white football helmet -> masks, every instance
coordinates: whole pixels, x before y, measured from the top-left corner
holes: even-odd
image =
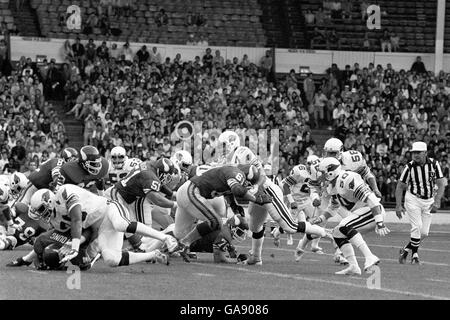
[[[130,172],[135,169],[139,167],[139,164],[143,163],[141,162],[143,161],[137,158],[130,158],[132,159],[127,158],[125,161],[123,168],[123,170],[129,173]]]
[[[126,154],[126,150],[122,147],[118,146],[119,147],[114,147],[111,151],[111,159],[113,168],[119,170],[123,169],[125,162],[125,161],[127,158]]]
[[[232,131],[226,131],[219,135],[218,142],[224,144],[226,149],[225,151],[226,155],[228,155],[235,151],[241,145],[240,140],[240,138],[238,134]]]
[[[329,157],[334,157],[339,160],[340,160],[342,155],[343,149],[343,145],[342,141],[336,138],[332,138],[328,140],[327,140],[324,146],[324,158]]]
[[[310,175],[307,169],[304,165],[297,165],[291,170],[290,175],[300,177],[300,179],[303,183],[307,183],[310,179]]]
[[[27,186],[29,181],[27,177],[22,173],[18,172],[14,172],[10,177],[10,193],[13,197],[17,197]]]
[[[30,202],[30,206],[28,214],[31,219],[35,220],[39,220],[41,219],[48,223],[55,208],[56,204],[56,197],[54,193],[48,189],[41,189],[36,191],[31,198]]]
[[[268,163],[269,164],[264,165],[264,171],[267,177],[268,176],[272,176],[274,175],[272,165]]]
[[[342,169],[340,161],[333,157],[327,157],[322,160],[319,165],[319,172],[321,173],[321,177],[326,180],[328,181],[332,181],[337,178],[337,176],[341,173]]]
[[[170,159],[173,163],[179,167],[182,171],[187,172],[193,164],[193,160],[191,155],[188,151],[182,150],[178,150],[180,151],[176,151]]]
[[[0,203],[4,203],[4,204],[8,202],[9,198],[9,193],[10,191],[8,186],[0,184]]]
[[[311,164],[317,161],[318,159],[319,161],[319,157],[315,155],[311,155],[307,157],[306,163],[308,167],[312,165]]]
[[[233,165],[240,164],[244,165],[246,164],[250,164],[256,157],[252,150],[247,147],[241,146],[243,147],[238,147],[234,153],[232,159],[232,163]]]

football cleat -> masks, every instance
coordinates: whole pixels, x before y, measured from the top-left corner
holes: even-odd
[[[414,253],[411,260],[411,264],[415,264],[419,265],[421,264],[419,258],[418,253]]]
[[[341,254],[335,254],[334,257],[334,262],[341,265],[348,265],[349,263],[347,259]]]
[[[316,248],[311,248],[311,252],[318,254],[324,254],[323,249],[320,247],[314,247]]]
[[[380,261],[379,258],[374,255],[370,256],[371,257],[366,258],[364,266],[364,270],[366,273],[368,269],[375,265],[379,264]]]
[[[247,260],[243,261],[242,265],[243,264],[248,265],[255,265],[260,266],[262,265],[262,261],[260,257],[256,258],[254,255],[250,255]]]
[[[337,275],[361,275],[361,270],[359,266],[357,265],[351,264],[345,269],[334,273]]]
[[[305,253],[305,250],[301,249],[302,248],[297,248],[295,251],[295,261],[298,262],[300,261]]]
[[[180,242],[179,242],[176,248],[174,253],[175,253],[179,254],[186,263],[190,263],[190,250],[189,246],[185,245]]]
[[[33,263],[31,262],[24,261],[22,257],[19,257],[19,258],[5,265],[8,267],[14,267],[29,266]]]
[[[280,236],[281,233],[278,227],[272,230],[271,235],[272,235],[274,240],[274,244],[276,247],[280,247],[281,243]]]
[[[400,264],[404,264],[406,261],[408,255],[408,251],[403,248],[401,248],[399,252],[399,260],[398,260]]]

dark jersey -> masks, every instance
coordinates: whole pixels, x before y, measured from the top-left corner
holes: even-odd
[[[83,188],[88,188],[96,184],[98,189],[104,189],[99,187],[107,176],[109,169],[109,164],[107,160],[102,157],[102,169],[98,175],[92,175],[85,170],[78,162],[69,162],[64,164],[60,169],[62,184],[73,184]]]
[[[17,217],[13,219],[14,223],[20,225],[22,229],[22,231],[17,230],[13,236],[17,239],[16,247],[23,245],[29,242],[33,237],[36,237],[47,230],[40,225],[39,221],[34,220],[29,217],[27,213],[20,213]]]
[[[231,194],[231,189],[234,185],[239,184],[244,185],[246,179],[244,174],[241,170],[236,167],[232,166],[224,166],[222,167],[214,168],[204,172],[199,176],[195,176],[189,180],[199,188],[201,195],[207,199],[210,199],[221,196]]]
[[[134,170],[124,179],[115,184],[115,187],[124,200],[129,204],[134,202],[139,198],[144,198],[150,192],[159,192],[161,188],[161,183],[155,172],[151,169],[147,163],[141,163],[138,168]]]
[[[61,167],[65,164],[65,159],[58,159],[54,158],[56,159],[51,159],[45,162],[40,166],[38,170],[32,173],[28,178],[31,183],[38,189],[49,188],[52,181],[54,177],[59,175]]]

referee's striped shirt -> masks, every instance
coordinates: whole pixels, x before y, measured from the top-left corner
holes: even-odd
[[[425,164],[421,165],[417,164],[413,161],[409,162],[404,169],[401,175],[399,180],[404,183],[408,185],[408,190],[414,195],[422,199],[428,199],[432,198],[435,186],[436,180],[444,177],[442,170],[439,164],[436,160],[427,157]]]

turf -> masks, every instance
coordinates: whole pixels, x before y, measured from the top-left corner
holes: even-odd
[[[367,289],[367,279],[371,274],[354,277],[333,275],[335,271],[343,269],[332,261],[332,245],[324,239],[321,244],[327,254],[322,255],[307,253],[299,263],[294,261],[294,246],[287,246],[285,236],[280,248],[275,247],[271,238],[267,235],[264,245],[263,266],[253,266],[213,264],[211,254],[200,254],[198,261],[188,264],[177,258],[172,258],[169,266],[154,264],[142,264],[118,268],[109,268],[100,260],[92,269],[81,274],[80,290],[68,290],[66,283],[70,274],[60,271],[38,271],[30,267],[12,268],[4,267],[7,262],[27,252],[29,247],[0,253],[0,299],[122,299],[181,300],[213,299],[218,300],[244,299],[267,300],[344,299],[358,300],[389,299],[450,299],[450,233],[448,226],[433,226],[431,234],[419,251],[422,262],[420,266],[408,264],[400,265],[397,260],[399,247],[405,244],[409,238],[407,224],[389,224],[392,233],[383,239],[372,233],[364,236],[372,251],[381,259],[380,269],[381,281],[381,289]],[[237,246],[239,252],[246,253],[250,247],[250,239]],[[359,255],[358,260],[362,268],[364,262]]]

